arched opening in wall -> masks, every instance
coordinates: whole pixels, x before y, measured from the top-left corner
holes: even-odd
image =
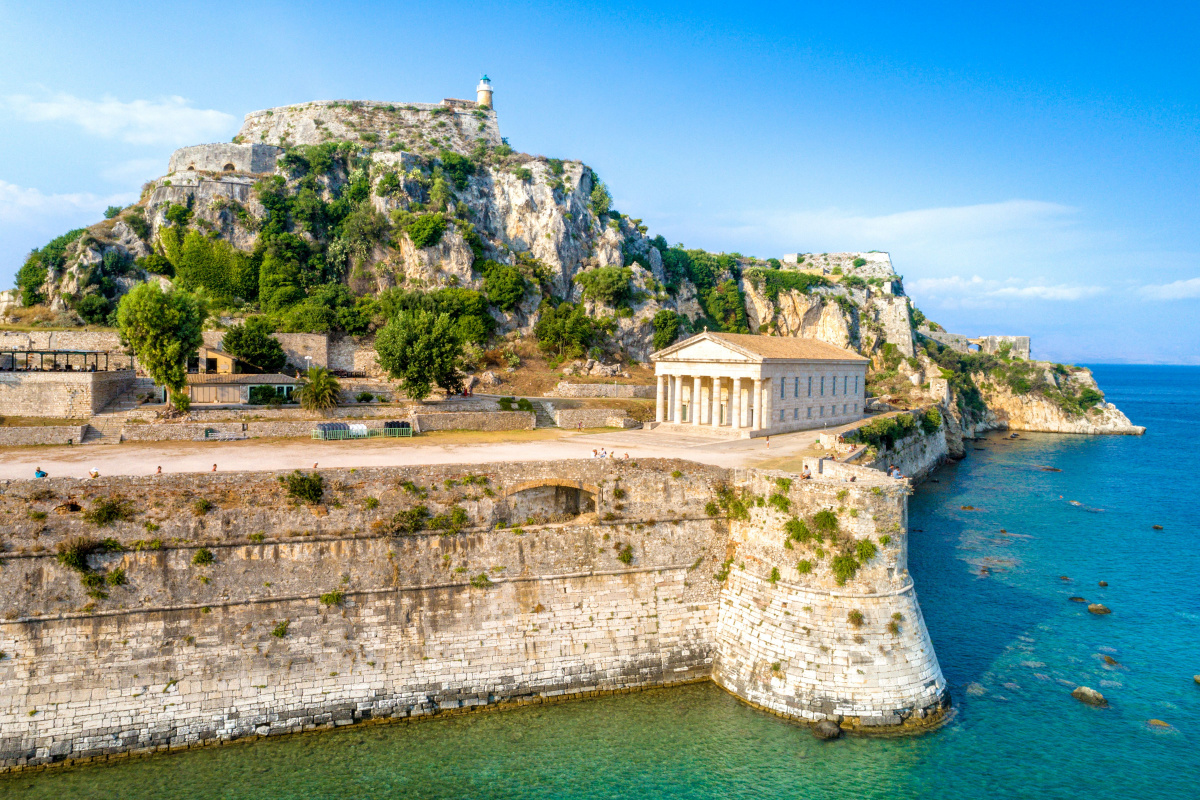
[[[228,163],[224,165],[223,170],[227,172],[232,172],[236,171],[235,165],[232,163]]]
[[[567,522],[583,514],[595,513],[595,492],[588,487],[582,487],[578,484],[546,480],[528,483],[516,487],[505,496],[504,502],[499,510],[502,517],[511,525],[528,525]]]
[[[975,343],[969,343],[967,347],[967,351],[974,353],[980,352],[982,348],[979,344]]]
[[[195,166],[193,165],[189,165],[187,169],[187,171],[195,171]]]

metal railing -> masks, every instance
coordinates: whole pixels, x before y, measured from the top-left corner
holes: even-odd
[[[374,428],[354,430],[324,430],[314,429],[310,437],[315,440],[340,440],[382,438],[407,438],[413,436],[413,430],[410,426],[405,428]]]

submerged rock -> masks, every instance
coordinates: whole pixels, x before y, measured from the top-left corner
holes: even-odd
[[[818,722],[812,729],[813,733],[818,739],[825,740],[833,740],[841,737],[843,732],[838,723],[832,720],[825,719]]]
[[[1099,603],[1088,604],[1088,612],[1099,615],[1106,615],[1111,613],[1110,609],[1104,605]]]
[[[1156,524],[1151,527],[1155,530],[1162,530],[1164,529],[1162,525],[1158,525]]]
[[[1152,727],[1165,728],[1173,728],[1170,724],[1162,720],[1158,719],[1148,719],[1148,725]]]
[[[1072,596],[1067,599],[1073,602],[1078,602],[1082,603],[1087,601],[1085,598],[1077,596]]]
[[[1104,655],[1103,658],[1105,664],[1112,666],[1119,666],[1120,664],[1116,659],[1109,655]]]
[[[1095,690],[1085,686],[1080,686],[1071,692],[1071,696],[1083,703],[1097,707],[1107,707],[1108,703],[1106,699],[1102,694]]]

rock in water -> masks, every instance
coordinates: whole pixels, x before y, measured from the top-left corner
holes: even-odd
[[[1163,526],[1162,525],[1158,525],[1156,524],[1151,527],[1155,530],[1163,530]]]
[[[1101,580],[1103,581],[1099,581],[1098,586],[1101,587],[1107,587],[1109,582]]]
[[[1116,659],[1109,655],[1104,655],[1103,659],[1105,663],[1110,666],[1119,666],[1119,663]]]
[[[819,722],[812,728],[814,735],[818,738],[824,740],[833,740],[841,737],[843,732],[838,723],[832,720],[825,719]]]
[[[1200,685],[1200,675],[1194,675],[1194,682],[1198,685]]]
[[[1088,604],[1088,612],[1099,615],[1106,615],[1111,613],[1110,609],[1104,605],[1099,603]]]
[[[1077,596],[1071,596],[1068,601],[1077,602],[1086,602],[1085,598]]]
[[[1095,690],[1085,686],[1079,686],[1070,694],[1076,699],[1086,704],[1098,707],[1108,707],[1107,699],[1100,693]]]

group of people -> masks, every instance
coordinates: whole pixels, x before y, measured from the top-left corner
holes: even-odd
[[[593,452],[593,458],[621,458],[615,451],[610,454],[603,448],[595,449],[594,447]],[[623,456],[623,459],[629,459],[629,455],[627,451]]]
[[[888,467],[887,472],[888,477],[896,479],[902,479],[905,477],[900,470],[897,465],[893,464]]]

